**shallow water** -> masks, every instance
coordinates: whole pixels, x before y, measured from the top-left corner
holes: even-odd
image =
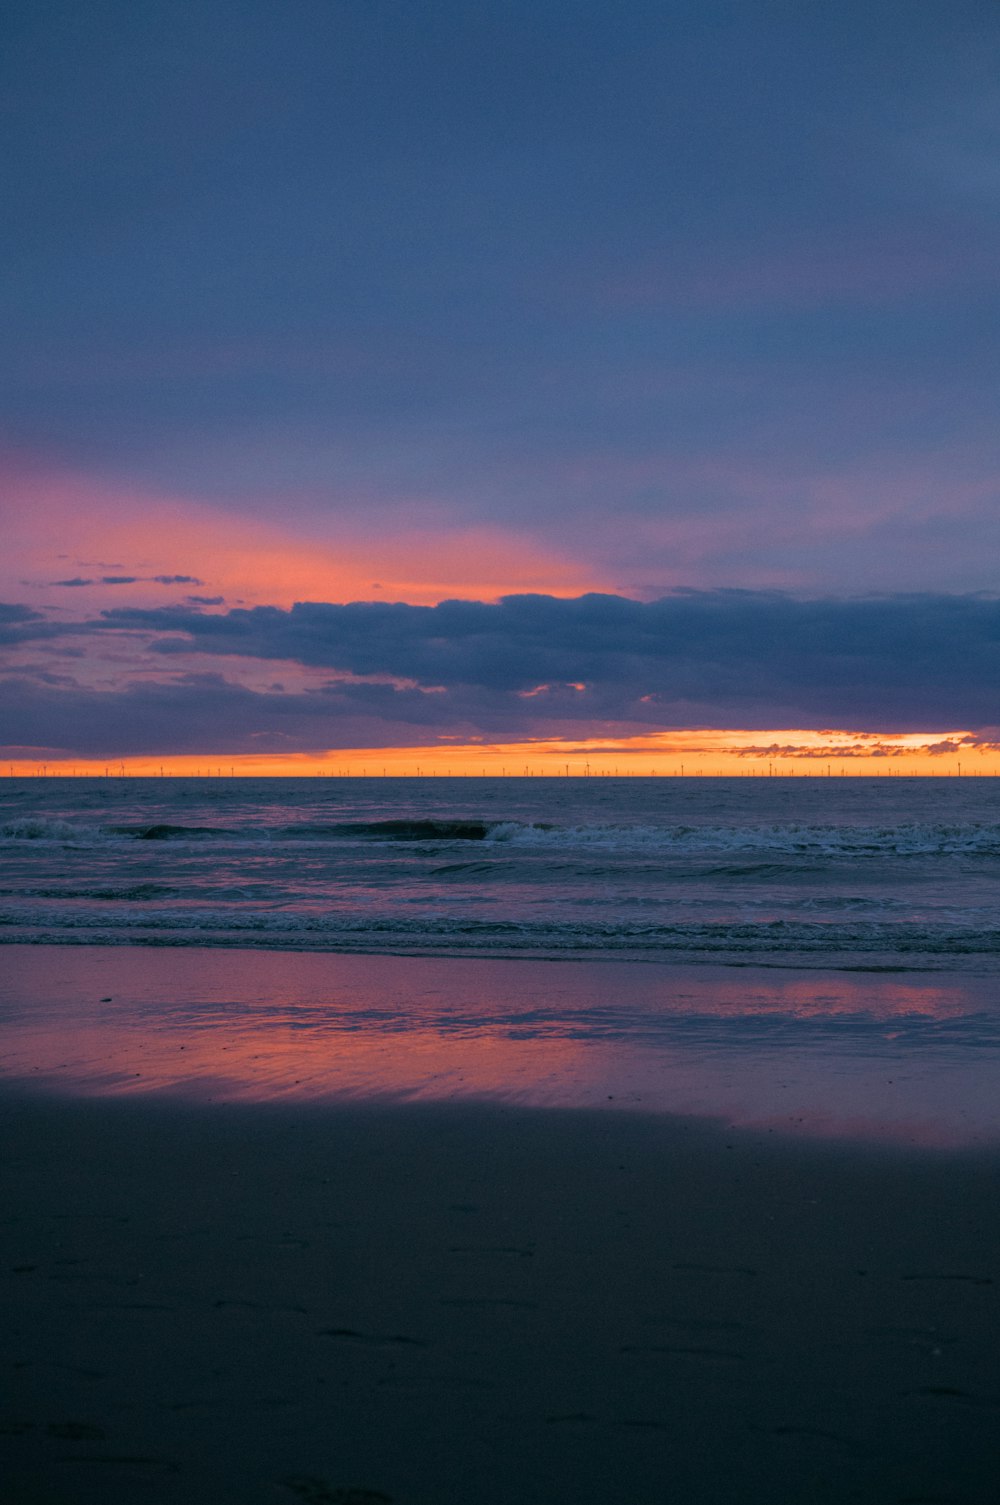
[[[830,973],[592,961],[554,962],[178,949],[8,946],[0,983],[0,1078],[24,1088],[75,1094],[155,1094],[222,1101],[466,1101],[695,1115],[761,1131],[937,1147],[1000,1144],[1000,1002],[990,978]]]

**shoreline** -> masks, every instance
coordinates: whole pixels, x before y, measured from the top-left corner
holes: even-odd
[[[754,971],[788,973],[818,973],[892,977],[967,978],[972,982],[1000,978],[1000,964],[991,952],[928,953],[929,965],[855,961],[838,964],[831,959],[834,953],[789,952],[785,961],[768,961],[769,952],[733,954],[722,952],[693,953],[665,948],[633,952],[604,950],[518,951],[440,949],[397,949],[383,945],[370,949],[321,945],[312,942],[252,943],[243,932],[230,940],[176,939],[164,935],[117,940],[106,937],[90,940],[70,932],[34,940],[0,933],[0,953],[8,949],[80,949],[182,952],[195,951],[340,958],[422,960],[434,962],[490,962],[530,964],[608,965],[646,966],[686,970]],[[955,965],[971,958],[977,962],[977,968]]]
[[[6,948],[0,987],[0,1080],[60,1094],[190,1097],[193,1101],[436,1101],[685,1114],[782,1134],[898,1140],[933,1147],[1000,1144],[996,1083],[1000,1065],[1000,1016],[992,979],[963,975],[833,974],[821,971],[580,962],[563,968],[504,959],[408,957],[169,948],[27,946]]]
[[[995,1056],[985,1032],[993,993],[977,980],[799,977],[699,968],[526,968],[495,960],[344,957],[199,951],[26,947],[10,951],[2,987],[6,1081],[0,1081],[0,1296],[5,1400],[0,1406],[0,1468],[18,1505],[432,1505],[727,1505],[882,1504],[922,1499],[992,1505],[1000,1462],[994,1427],[1000,1407],[1000,1145],[995,1132]],[[989,1134],[967,1136],[979,1089]]]
[[[13,925],[0,934],[0,952],[9,949],[82,949],[181,952],[194,951],[345,958],[518,963],[647,966],[701,971],[705,969],[827,973],[834,975],[957,977],[986,980],[1000,978],[1000,961],[993,950],[916,953],[926,958],[926,963],[865,961],[867,955],[881,956],[885,952],[805,950],[711,951],[653,946],[632,951],[592,948],[540,950],[460,949],[452,945],[441,949],[384,945],[362,946],[317,943],[314,938],[305,938],[299,943],[286,937],[276,942],[253,940],[254,931],[238,930],[226,939],[211,939],[199,932],[194,936],[168,932],[114,939],[115,932],[90,939],[75,931],[57,932],[36,940],[15,934]],[[850,957],[848,961],[836,963],[834,956]],[[780,954],[785,960],[767,959]]]
[[[8,949],[0,993],[6,1078],[0,1079],[0,1366],[0,1470],[15,1505],[495,1505],[793,1505],[890,1505],[909,1500],[992,1505],[1000,1464],[995,1428],[1000,1407],[1000,1171],[992,991],[981,979],[833,978],[700,968],[526,967],[503,961],[242,952],[31,946]]]

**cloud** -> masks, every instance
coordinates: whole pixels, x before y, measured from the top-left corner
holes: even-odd
[[[103,575],[99,580],[92,578],[76,577],[48,582],[53,586],[70,587],[81,587],[98,585],[111,586],[130,585],[138,583],[157,583],[163,585],[186,584],[198,586],[204,585],[204,581],[192,575],[159,575],[149,576],[127,575]]]
[[[420,692],[384,686],[334,687],[319,693],[287,693],[249,690],[213,674],[190,674],[169,683],[132,684],[111,692],[79,685],[63,690],[29,676],[16,676],[0,683],[5,733],[11,744],[94,757],[187,753],[281,752],[308,748],[419,744],[435,736],[433,715],[419,713]]]
[[[861,735],[959,727],[990,746],[996,737],[1000,652],[1000,601],[986,596],[923,596],[805,600],[774,592],[681,592],[650,603],[609,595],[507,597],[497,603],[450,601],[431,607],[391,603],[309,603],[208,612],[185,606],[110,609],[86,622],[47,621],[16,607],[0,625],[9,642],[72,638],[121,655],[108,671],[120,688],[63,690],[24,673],[0,690],[12,740],[112,752],[211,747],[237,752],[252,739],[277,735],[297,747],[404,744],[439,737],[613,737],[680,728],[849,727]],[[296,683],[286,691],[274,688],[273,662],[298,666]],[[757,747],[751,734],[753,756],[791,756],[784,743]],[[254,685],[231,683],[238,667],[258,680]],[[213,658],[224,672],[203,673]]]
[[[495,604],[451,600],[430,608],[393,603],[301,603],[290,608],[260,607],[209,615],[180,608],[108,610],[92,630],[153,632],[155,650],[162,655],[207,654],[287,661],[364,676],[393,675],[466,701],[471,694],[518,702],[517,718],[617,719],[649,725],[804,726],[835,724],[890,730],[939,724],[972,727],[996,722],[996,686],[1000,681],[1000,602],[989,597],[920,595],[849,600],[803,600],[775,592],[681,592],[650,603],[597,593],[569,599],[538,595],[510,596]]]
[[[7,603],[0,602],[0,644],[14,646],[37,637],[47,637],[59,631],[46,621],[39,612],[23,604]]]
[[[22,452],[87,472],[58,521],[18,476],[7,481],[38,581],[53,576],[52,539],[82,567],[143,574],[188,557],[229,600],[357,599],[378,578],[395,598],[597,587],[653,595],[674,584],[792,585],[817,589],[990,587],[997,548],[995,273],[995,85],[990,68],[1000,23],[995,5],[741,5],[725,0],[659,5],[479,5],[443,0],[430,27],[418,6],[232,3],[238,50],[206,32],[197,6],[159,7],[146,0],[107,46],[99,27],[67,37],[69,6],[42,6],[13,40],[4,100],[15,276],[1,283],[3,435]]]
[[[21,603],[0,603],[0,625],[11,624],[18,624],[41,620],[41,613]]]

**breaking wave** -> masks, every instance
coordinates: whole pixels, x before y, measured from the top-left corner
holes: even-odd
[[[1000,823],[956,824],[914,822],[877,826],[798,824],[565,824],[511,820],[415,818],[322,823],[306,822],[184,825],[167,823],[94,824],[40,816],[23,816],[0,824],[0,844],[44,843],[86,847],[113,842],[186,843],[218,842],[261,843],[428,843],[477,842],[558,854],[584,850],[655,855],[711,854],[758,858],[757,864],[717,868],[719,877],[764,871],[768,857],[859,860],[907,857],[1000,857]]]

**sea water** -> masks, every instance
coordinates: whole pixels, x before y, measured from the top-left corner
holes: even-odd
[[[117,945],[138,943],[370,952],[734,962],[835,968],[995,972],[1000,962],[1000,783],[990,778],[835,777],[731,778],[621,778],[13,778],[0,781],[0,941]]]
[[[107,1092],[181,1091],[230,1098],[477,1098],[534,1104],[682,1112],[786,1131],[855,1135],[939,1146],[1000,1143],[1000,786],[987,778],[642,778],[9,779],[0,783],[0,1077],[36,1087]]]

